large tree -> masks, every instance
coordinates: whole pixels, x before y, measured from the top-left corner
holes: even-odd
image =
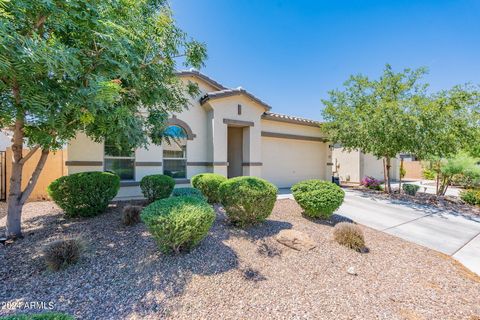
[[[10,189],[8,193],[8,212],[6,228],[7,237],[21,237],[21,211],[41,172],[49,153],[61,148],[79,132],[83,132],[95,141],[103,141],[107,138],[119,147],[135,147],[146,145],[148,140],[160,144],[169,112],[182,110],[187,104],[188,94],[196,94],[195,85],[183,86],[175,74],[178,63],[200,68],[206,56],[205,46],[188,38],[176,25],[166,2],[161,0],[59,0],[43,1],[21,0],[0,0],[0,128],[12,132],[12,169]],[[37,150],[42,154],[26,187],[22,191],[23,166]],[[26,154],[22,152],[26,146],[31,150]]]
[[[415,70],[406,69],[401,72],[394,72],[390,65],[386,66],[380,79],[374,80],[362,75],[351,76],[349,80],[345,82],[343,90],[334,90],[329,92],[329,100],[322,100],[325,106],[323,114],[325,121],[324,127],[333,141],[342,145],[347,151],[360,150],[365,153],[369,153],[384,161],[385,188],[385,192],[391,192],[391,160],[396,157],[402,152],[412,152],[415,145],[415,132],[417,123],[411,112],[419,104],[425,102],[426,85],[418,82],[427,70],[423,68]]]
[[[437,194],[444,194],[446,187],[440,184],[441,165],[446,158],[450,158],[465,150],[474,155],[479,153],[480,135],[480,94],[476,88],[468,85],[455,87],[432,94],[426,94],[427,85],[418,82],[427,70],[423,68],[415,70],[406,69],[396,74],[388,64],[379,80],[373,80],[361,75],[351,77],[345,84],[344,90],[335,90],[330,92],[330,99],[325,101],[324,117],[327,122],[324,126],[333,141],[340,143],[348,150],[359,150],[383,158],[386,184],[385,190],[391,193],[390,178],[390,161],[401,153],[411,153],[423,160],[432,160],[437,172]],[[447,184],[449,179],[443,179]]]
[[[456,86],[448,90],[443,90],[430,96],[413,111],[418,123],[415,135],[416,141],[415,153],[420,159],[429,161],[436,173],[437,185],[437,195],[444,195],[452,176],[469,167],[468,163],[472,161],[472,157],[468,157],[467,153],[474,157],[480,157],[480,93],[477,88],[469,85]]]

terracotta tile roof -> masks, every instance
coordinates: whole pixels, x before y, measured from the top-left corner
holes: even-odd
[[[309,119],[302,118],[293,116],[280,114],[271,112],[265,112],[262,117],[263,119],[268,120],[284,122],[312,126],[317,127],[321,125],[321,122]]]
[[[226,89],[218,91],[210,92],[206,94],[199,100],[202,105],[206,102],[211,99],[226,97],[243,94],[264,107],[266,110],[270,110],[271,108],[270,106],[244,89],[240,87],[236,89]]]
[[[214,87],[218,90],[223,90],[227,89],[226,87],[209,77],[205,75],[194,69],[189,69],[191,70],[186,70],[175,73],[179,76],[192,76],[200,78]]]

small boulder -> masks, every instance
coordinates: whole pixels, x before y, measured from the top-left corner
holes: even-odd
[[[276,237],[276,240],[280,243],[286,246],[299,251],[307,251],[312,249],[316,247],[315,243],[309,236],[302,232],[290,229],[286,229],[279,232]]]
[[[352,266],[353,267],[349,267],[347,270],[347,272],[348,274],[356,276],[357,274],[354,267]]]

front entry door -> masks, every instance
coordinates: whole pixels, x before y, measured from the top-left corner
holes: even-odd
[[[228,127],[228,143],[227,147],[228,157],[228,178],[230,178],[238,176],[242,176],[243,170],[242,164],[243,158],[243,127]]]

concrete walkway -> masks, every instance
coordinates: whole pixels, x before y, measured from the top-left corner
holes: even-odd
[[[336,213],[349,218],[356,222],[438,251],[454,257],[472,271],[480,275],[480,217],[449,211],[437,209],[433,207],[394,200],[382,200],[374,199],[358,191],[345,190],[346,194],[344,203]],[[281,189],[278,198],[293,198],[290,192],[286,189]]]

